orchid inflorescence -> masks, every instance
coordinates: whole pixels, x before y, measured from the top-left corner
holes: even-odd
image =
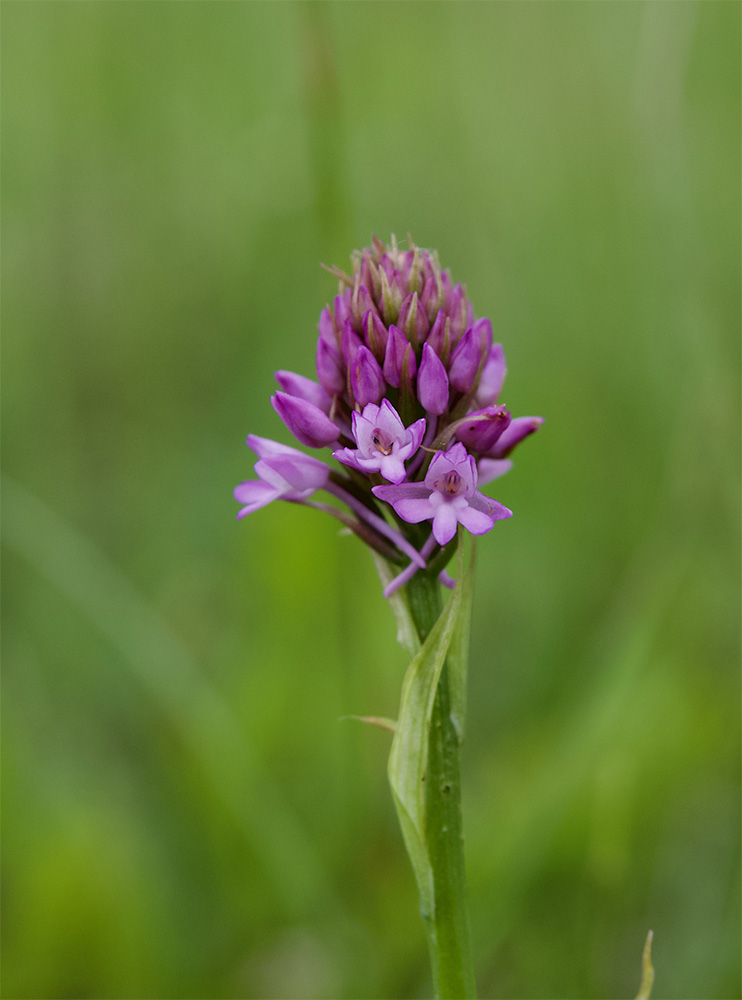
[[[259,456],[254,468],[259,479],[240,483],[234,491],[241,518],[278,498],[314,507],[339,519],[385,559],[404,568],[384,589],[388,597],[420,569],[440,572],[442,583],[454,586],[444,569],[455,547],[458,524],[476,536],[491,531],[496,521],[513,516],[510,510],[477,489],[511,469],[510,452],[543,422],[541,417],[512,418],[506,406],[498,402],[506,372],[503,346],[494,342],[490,319],[475,319],[464,285],[452,283],[449,272],[441,270],[436,252],[414,247],[402,251],[393,236],[389,246],[374,236],[371,247],[353,254],[353,276],[332,268],[340,283],[339,293],[320,315],[316,359],[317,382],[288,370],[275,372],[280,389],[271,397],[272,406],[297,440],[308,448],[330,448],[342,471],[294,448],[250,434],[246,443]],[[310,499],[321,489],[342,503],[342,507]],[[431,521],[430,531],[419,525]]]

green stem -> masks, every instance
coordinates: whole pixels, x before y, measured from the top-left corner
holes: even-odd
[[[444,663],[437,688],[430,728],[425,783],[426,838],[433,875],[433,901],[432,912],[422,914],[429,944],[435,993],[440,1000],[466,1000],[477,997],[470,942],[461,811],[460,764],[460,746],[451,713],[448,669]],[[442,610],[440,587],[436,575],[420,572],[407,585],[411,612],[422,643],[435,624]]]

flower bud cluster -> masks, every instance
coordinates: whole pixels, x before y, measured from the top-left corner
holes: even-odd
[[[511,450],[543,422],[539,417],[512,418],[506,406],[498,403],[506,372],[503,347],[495,342],[489,318],[476,319],[465,288],[441,269],[436,252],[412,246],[403,251],[393,237],[390,246],[373,237],[372,246],[354,254],[352,276],[332,268],[340,282],[338,294],[319,316],[315,381],[283,369],[275,374],[279,387],[270,402],[298,442],[313,449],[330,447],[344,473],[326,468],[326,481],[319,485],[351,508],[349,526],[391,561],[410,562],[399,582],[404,582],[421,563],[428,569],[455,536],[458,523],[475,534],[483,534],[511,512],[475,489],[509,470]],[[268,467],[261,447],[255,487],[238,486],[234,496],[242,502],[254,496],[238,517],[276,498],[318,506],[339,517],[338,509],[306,499],[318,474],[297,459],[297,475],[287,475],[284,460],[282,483],[267,481]],[[420,530],[407,526],[430,519],[433,527],[413,560],[408,547],[420,540]],[[394,528],[384,514],[398,522]]]

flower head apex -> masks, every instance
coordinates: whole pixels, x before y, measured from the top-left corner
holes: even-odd
[[[281,499],[297,502],[304,501],[327,482],[330,470],[326,464],[291,447],[254,435],[248,435],[247,444],[260,457],[254,467],[259,479],[239,483],[234,492],[234,498],[243,505],[237,515],[239,519],[265,506],[274,500]]]
[[[388,399],[383,399],[380,405],[368,403],[361,413],[355,411],[352,415],[352,430],[357,445],[357,449],[343,448],[332,453],[337,460],[367,474],[378,472],[391,483],[400,484],[406,477],[404,462],[412,457],[419,449],[426,427],[426,421],[422,417],[406,429],[400,417]]]
[[[446,452],[438,452],[433,458],[423,483],[408,483],[399,485],[374,487],[372,492],[380,499],[391,503],[395,511],[403,520],[414,523],[432,519],[432,534],[439,545],[444,546],[454,537],[459,523],[471,533],[477,535],[485,534],[493,529],[495,521],[512,516],[512,511],[496,501],[489,499],[477,490],[477,469],[475,461],[459,441]]]

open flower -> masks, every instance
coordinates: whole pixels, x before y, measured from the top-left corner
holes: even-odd
[[[496,501],[490,499],[477,490],[477,470],[474,458],[468,454],[463,444],[457,442],[446,452],[438,452],[432,460],[424,482],[374,487],[372,491],[379,499],[389,502],[403,520],[414,523],[432,519],[432,534],[439,545],[444,546],[454,537],[459,522],[472,534],[481,535],[490,531],[497,520],[512,517],[512,511]]]
[[[254,435],[248,435],[247,444],[260,457],[254,467],[259,479],[240,483],[234,490],[234,498],[243,505],[237,515],[238,520],[278,499],[302,502],[326,484],[330,471],[326,464],[291,447]]]
[[[333,456],[339,461],[366,473],[378,472],[391,483],[400,484],[406,477],[404,463],[417,452],[425,432],[426,422],[423,417],[406,429],[397,412],[388,400],[384,399],[379,406],[369,402],[361,413],[353,412],[352,417],[353,435],[358,446],[356,449],[344,448],[333,452]]]

